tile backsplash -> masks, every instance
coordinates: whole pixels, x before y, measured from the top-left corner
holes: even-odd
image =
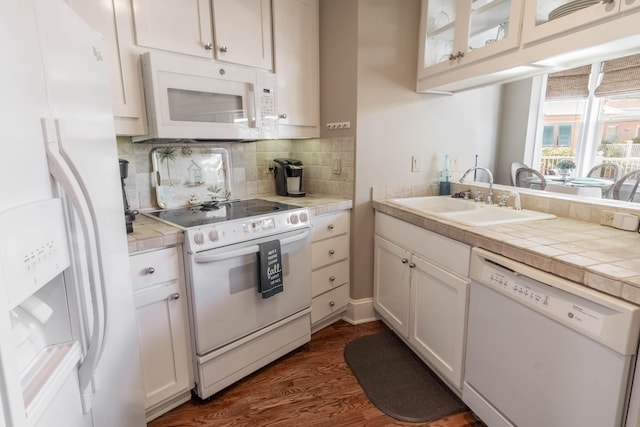
[[[341,137],[303,140],[265,140],[250,142],[240,142],[200,143],[226,149],[231,157],[232,198],[249,198],[275,194],[275,181],[271,166],[274,158],[293,158],[301,160],[304,166],[303,179],[303,191],[331,195],[352,199],[354,192],[355,141],[353,137]],[[151,177],[152,173],[151,150],[158,144],[144,143],[133,143],[129,137],[118,137],[117,141],[119,158],[129,161],[129,173],[125,183],[131,209],[146,210],[158,208]]]

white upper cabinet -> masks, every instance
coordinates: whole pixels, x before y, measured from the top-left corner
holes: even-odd
[[[271,10],[269,0],[132,0],[137,45],[213,59],[270,70],[272,69]]]
[[[277,86],[278,134],[280,138],[302,138],[319,137],[319,11],[318,0],[273,0],[274,51]]]
[[[128,0],[107,0],[100,2],[98,8],[94,0],[66,0],[72,8],[95,31],[101,33],[104,38],[106,50],[105,60],[108,65],[116,134],[121,135],[138,135],[147,133],[145,109],[143,99],[142,80],[139,62],[139,49],[135,44],[132,28],[132,20]]]
[[[525,2],[525,10],[523,23],[522,40],[524,44],[558,36],[581,27],[590,26],[602,21],[616,17],[620,12],[640,6],[640,0],[613,0],[609,1],[591,0],[534,0]]]
[[[454,67],[461,66],[491,57],[516,48],[520,45],[520,33],[522,10],[522,1],[518,0],[422,0],[418,78],[448,71]]]
[[[136,41],[137,45],[203,57],[212,58],[213,40],[211,20],[210,0],[131,0],[134,20]]]
[[[213,12],[215,51],[216,59],[270,70],[272,69],[272,47],[271,6],[270,0],[212,0]]]

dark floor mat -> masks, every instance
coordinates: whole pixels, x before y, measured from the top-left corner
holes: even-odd
[[[461,400],[390,330],[358,338],[348,343],[345,348],[344,355],[349,366],[371,402],[384,413],[399,420],[413,422],[427,422],[437,420],[447,416],[469,410]]]

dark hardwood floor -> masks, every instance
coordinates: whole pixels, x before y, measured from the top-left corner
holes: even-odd
[[[205,401],[195,398],[149,423],[148,427],[227,426],[388,426],[471,427],[483,426],[470,411],[425,424],[401,422],[385,415],[371,404],[344,360],[343,353],[346,343],[355,338],[385,329],[385,325],[379,321],[353,326],[341,320],[314,334],[309,343],[220,392]]]

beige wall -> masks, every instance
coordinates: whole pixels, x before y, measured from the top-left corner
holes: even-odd
[[[420,5],[420,0],[358,0],[357,87],[356,168],[352,239],[352,299],[372,297],[373,245],[374,217],[370,202],[371,189],[391,185],[420,185],[435,183],[446,152],[456,161],[460,172],[473,165],[477,153],[479,165],[493,168],[499,115],[500,87],[493,87],[460,93],[453,96],[440,96],[415,93]],[[411,158],[414,154],[421,159],[421,172],[410,172]],[[338,31],[330,22],[323,22],[320,27],[325,30]],[[331,105],[323,105],[324,109],[331,109]],[[321,88],[322,92],[332,89]]]

